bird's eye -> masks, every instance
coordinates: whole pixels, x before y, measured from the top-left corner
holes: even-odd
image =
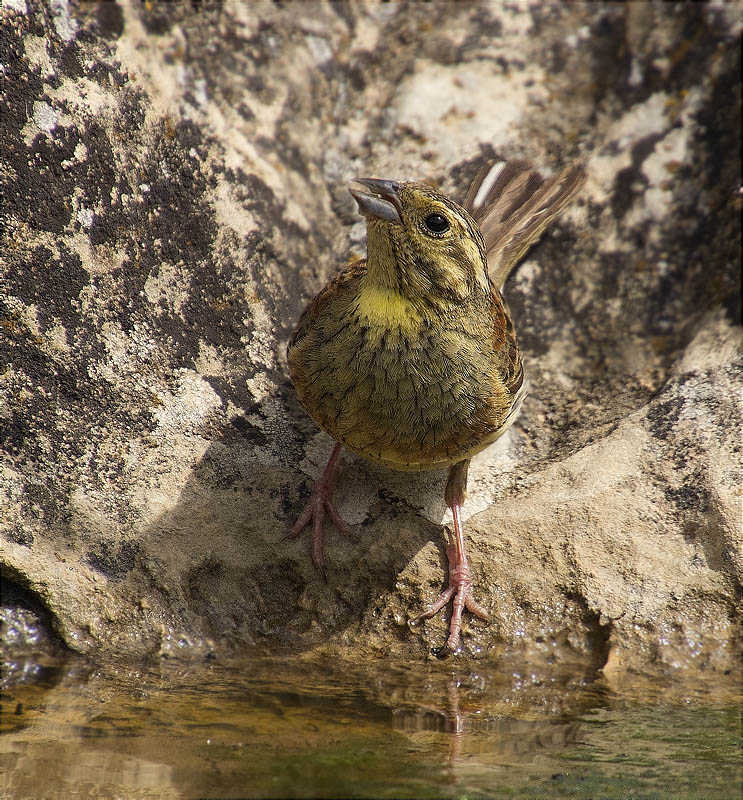
[[[424,219],[424,223],[427,229],[433,233],[440,234],[449,229],[450,223],[446,217],[439,213],[431,213]]]

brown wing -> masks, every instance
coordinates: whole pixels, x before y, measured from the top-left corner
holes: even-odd
[[[513,161],[485,165],[471,186],[463,204],[479,224],[485,241],[489,274],[497,289],[501,289],[511,270],[583,185],[586,177],[583,166],[575,164],[546,180],[525,161]]]
[[[515,333],[509,310],[501,294],[495,287],[491,285],[492,329],[492,338],[494,350],[500,357],[499,371],[501,379],[510,395],[515,398],[519,395],[524,383],[524,371]]]
[[[361,277],[366,271],[366,259],[359,258],[346,265],[309,303],[301,315],[296,328],[289,342],[288,351],[292,349],[306,334],[312,322],[318,316],[329,301],[348,283]]]

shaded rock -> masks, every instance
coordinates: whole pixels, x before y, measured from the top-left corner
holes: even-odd
[[[6,2],[1,8],[0,101],[2,224],[0,306],[0,561],[45,610],[65,644],[82,652],[166,653],[247,645],[338,648],[419,657],[444,639],[441,617],[411,631],[406,621],[435,596],[443,579],[441,474],[399,475],[347,457],[339,491],[341,511],[355,526],[356,544],[329,535],[327,585],[311,568],[306,540],[282,542],[332,444],[305,415],[286,376],[285,344],[302,307],[352,251],[363,252],[364,230],[345,185],[359,173],[430,180],[459,198],[485,159],[524,157],[550,170],[583,158],[590,176],[582,196],[528,257],[506,287],[532,386],[517,425],[473,464],[467,512],[478,595],[493,614],[492,626],[467,621],[464,650],[493,657],[515,648],[559,658],[574,650],[610,671],[656,663],[725,671],[735,664],[743,573],[740,482],[739,151],[739,28],[734,5],[486,7],[477,5],[101,4]]]

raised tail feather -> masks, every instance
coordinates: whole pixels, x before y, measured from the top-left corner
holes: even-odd
[[[486,165],[473,182],[464,201],[464,206],[479,223],[486,246],[489,276],[500,291],[512,269],[574,196],[584,183],[586,176],[582,165],[574,164],[555,176],[545,179],[527,163],[521,160]]]

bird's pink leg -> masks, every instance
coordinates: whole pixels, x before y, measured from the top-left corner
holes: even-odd
[[[453,536],[447,528],[447,539],[446,552],[449,564],[449,584],[429,609],[418,617],[416,621],[432,617],[453,598],[453,608],[449,631],[449,636],[445,645],[435,651],[436,655],[443,657],[457,650],[461,629],[462,615],[465,608],[479,618],[489,621],[489,617],[484,608],[475,601],[472,595],[472,580],[463,537],[460,513],[464,499],[469,461],[462,461],[451,468],[445,492],[445,499],[452,512],[454,532]]]
[[[351,535],[348,526],[340,517],[333,504],[332,499],[340,456],[342,451],[342,444],[336,444],[321,477],[314,484],[310,498],[304,510],[285,538],[292,539],[297,538],[307,525],[312,521],[312,560],[317,569],[325,576],[323,548],[324,536],[323,526],[324,518],[326,512],[337,529],[344,535]]]

